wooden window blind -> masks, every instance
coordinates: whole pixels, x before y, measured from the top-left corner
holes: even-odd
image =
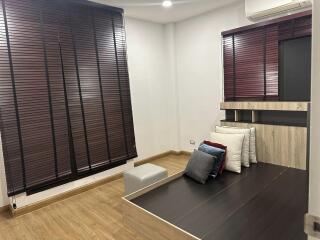
[[[129,78],[127,62],[126,47],[125,31],[123,23],[122,16],[118,13],[114,13],[114,35],[116,50],[116,57],[118,65],[118,78],[121,98],[122,110],[122,115],[124,132],[124,136],[126,140],[126,151],[129,156],[132,156],[136,154],[135,145],[135,140],[134,133],[131,129],[133,122],[130,91],[129,83],[128,78]]]
[[[234,51],[235,53],[234,44],[234,35],[230,35],[223,38],[223,48],[224,68],[224,92],[225,100],[230,100],[230,101],[234,100],[236,94],[235,91],[235,64]]]
[[[126,46],[122,10],[98,5],[72,1],[24,0],[1,0],[0,28],[1,32],[0,41],[0,88],[1,130],[9,196],[22,192],[32,193],[44,189],[119,165],[136,156],[126,52]]]
[[[77,170],[81,172],[89,170],[102,163],[107,159],[109,160],[108,152],[107,135],[104,118],[103,106],[103,102],[101,97],[99,68],[96,50],[95,37],[95,31],[93,27],[93,19],[94,17],[91,9],[83,5],[72,4],[70,7],[70,13],[72,20],[73,37],[75,49],[75,60],[77,67],[78,76],[77,77],[80,99],[81,116],[84,133],[80,143],[76,142],[74,143],[76,155],[82,157],[76,158],[77,166]]]
[[[254,30],[246,31],[236,34],[225,36],[223,40],[224,52],[224,78],[225,100],[258,100],[277,99],[278,95],[278,26],[270,26],[266,27],[260,28]]]
[[[311,36],[312,30],[312,18],[309,14],[309,16],[306,16],[295,19],[290,19],[292,20],[285,21],[279,24],[279,38],[280,40],[284,40],[296,38],[300,37]]]
[[[265,62],[264,71],[265,87],[264,100],[279,100],[279,81],[278,79],[279,73],[279,28],[276,24],[265,28],[265,38],[264,42],[265,46]]]
[[[270,24],[265,24],[261,23],[236,30],[232,30],[222,33],[223,37],[224,65],[224,91],[225,101],[254,100],[262,101],[265,100],[279,100],[279,42],[284,40],[311,35],[311,15],[309,15],[295,18],[287,19],[277,22],[273,20]]]
[[[235,61],[235,74],[236,78],[235,83],[235,95],[237,99],[258,99],[264,96],[264,55],[265,51],[263,42],[265,41],[263,28],[258,30],[250,31],[234,35]]]

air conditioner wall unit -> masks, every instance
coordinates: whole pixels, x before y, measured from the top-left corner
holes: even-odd
[[[253,21],[256,21],[277,16],[282,15],[293,13],[304,10],[311,9],[312,4],[313,0],[245,0],[245,6],[246,14],[247,18]]]

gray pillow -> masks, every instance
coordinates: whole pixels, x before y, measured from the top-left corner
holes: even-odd
[[[201,151],[195,150],[191,156],[191,157],[188,163],[185,171],[185,175],[186,175],[198,182],[205,184],[206,181],[209,176],[209,175],[213,169],[215,160],[217,159],[216,157],[209,154]]]

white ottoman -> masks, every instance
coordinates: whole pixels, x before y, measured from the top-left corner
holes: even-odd
[[[125,195],[127,195],[147,186],[167,177],[169,175],[168,174],[167,170],[159,166],[152,164],[147,163],[149,164],[144,164],[140,166],[136,167],[125,172],[124,173]]]

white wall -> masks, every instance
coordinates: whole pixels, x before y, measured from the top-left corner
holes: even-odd
[[[177,144],[177,140],[175,132],[177,121],[175,117],[176,110],[175,104],[174,75],[174,71],[170,61],[174,61],[170,52],[173,43],[170,39],[171,33],[170,29],[163,25],[129,18],[126,18],[126,24],[129,68],[135,130],[138,154],[140,158],[144,158],[172,149],[176,149]]]
[[[320,166],[320,150],[319,146],[320,140],[320,97],[319,93],[320,85],[320,67],[319,69],[320,61],[320,10],[320,0],[314,0],[313,22],[313,26],[318,26],[313,28],[313,33],[312,40],[313,44],[312,57],[312,95],[311,99],[312,103],[311,120],[311,137],[310,166],[309,171],[310,169],[309,194],[309,213],[316,216],[320,216],[320,176],[319,172]],[[315,239],[310,237],[309,239]]]
[[[219,124],[219,120],[223,118],[223,112],[219,110],[219,104],[222,99],[222,79],[223,73],[221,35],[222,31],[227,30],[249,24],[248,20],[245,18],[244,1],[239,3],[204,14],[176,24],[176,39],[177,75],[178,95],[179,99],[180,141],[182,150],[191,150],[195,147],[189,144],[189,140],[195,140],[197,145],[203,140],[208,137],[210,131],[215,124]]]
[[[178,94],[179,94],[177,82],[177,73],[176,68],[177,62],[175,49],[176,49],[175,33],[176,29],[176,23],[165,24],[165,29],[166,51],[165,51],[167,55],[166,60],[168,71],[170,78],[169,83],[170,81],[170,85],[167,90],[170,97],[169,109],[171,122],[171,129],[172,129],[170,137],[171,141],[172,150],[181,151],[180,140],[180,115],[179,104],[178,99],[179,101]]]
[[[127,43],[128,51],[128,62],[132,100],[133,114],[138,158],[134,160],[137,161],[173,149],[178,150],[177,126],[176,107],[174,72],[175,67],[171,64],[175,61],[171,51],[173,47],[173,28],[159,24],[126,18]],[[30,196],[20,195],[17,198],[17,206],[21,207],[70,190],[120,172],[133,167],[133,161],[129,161],[128,164],[82,179],[42,192]],[[2,153],[2,149],[0,149],[0,207],[8,204],[9,200],[6,194],[6,187]]]
[[[7,196],[6,178],[5,174],[4,165],[2,150],[1,136],[0,138],[0,207],[4,206],[9,204],[9,200]]]

